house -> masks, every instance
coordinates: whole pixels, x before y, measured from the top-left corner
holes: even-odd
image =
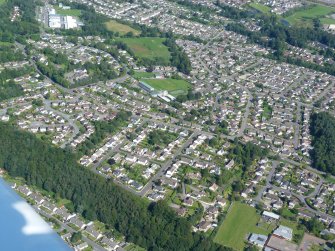
[[[213,183],[209,188],[211,191],[216,192],[218,188],[218,185],[215,183]]]
[[[29,196],[30,198],[34,200],[37,204],[42,204],[44,200],[44,198],[38,194],[34,193],[31,193]]]
[[[188,197],[184,199],[183,204],[187,206],[192,206],[194,202],[192,198]]]
[[[89,247],[87,243],[85,242],[84,242],[80,244],[76,246],[75,245],[75,250],[77,251],[81,251]]]
[[[225,165],[225,167],[228,171],[229,169],[230,171],[231,167],[232,169],[235,163],[233,159],[229,161],[228,164]]]
[[[55,212],[56,215],[60,216],[63,220],[63,221],[67,221],[71,219],[71,218],[75,216],[76,215],[72,215],[67,212],[66,209],[62,208],[58,208]]]
[[[116,243],[115,243],[106,237],[104,236],[101,241],[101,243],[102,243],[107,247],[105,248],[109,251],[114,251],[118,249],[119,247],[120,246]]]
[[[224,198],[220,197],[218,197],[217,200],[217,204],[222,207],[225,207],[226,205],[226,200]]]
[[[96,230],[94,227],[93,223],[91,223],[93,222],[89,223],[85,230],[85,232],[86,232],[92,236],[93,238],[97,240],[98,239],[102,238],[102,234],[97,231]]]
[[[51,213],[57,212],[56,211],[58,208],[53,204],[48,201],[44,200],[42,204],[43,207],[50,211],[51,211]]]
[[[335,221],[334,221],[330,224],[329,228],[329,232],[333,234],[335,234]]]
[[[177,213],[178,215],[183,217],[186,213],[187,211],[187,209],[183,207],[181,207],[177,209]]]
[[[17,189],[18,191],[26,196],[28,196],[33,192],[31,191],[30,190],[27,186],[19,186]]]
[[[211,225],[211,223],[206,221],[201,221],[198,225],[198,230],[201,231],[206,232],[210,229]]]
[[[86,226],[86,224],[82,221],[79,219],[80,218],[76,216],[72,218],[68,221],[77,227],[81,230],[83,230]]]

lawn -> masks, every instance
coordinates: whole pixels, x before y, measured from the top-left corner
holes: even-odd
[[[168,78],[166,79],[146,79],[143,81],[153,87],[154,89],[159,90],[164,90],[168,91],[171,95],[176,96],[184,94],[187,94],[188,89],[192,88],[191,87],[191,86],[186,80]]]
[[[153,60],[156,58],[161,58],[162,60],[165,64],[169,64],[170,56],[171,56],[167,46],[166,47],[163,43],[166,39],[162,38],[142,37],[140,38],[120,38],[119,41],[121,41],[125,43],[134,53],[136,57],[140,58],[144,58],[148,59]]]
[[[216,243],[239,250],[243,250],[245,244],[244,242],[248,236],[251,232],[258,233],[263,233],[255,226],[259,220],[260,216],[256,213],[256,209],[246,204],[235,202],[231,207],[225,219],[219,229],[214,239]]]
[[[136,36],[140,34],[140,31],[136,30],[129,26],[118,22],[114,20],[111,20],[105,23],[107,30],[115,32],[119,32],[120,35],[124,35],[128,33],[129,32],[131,32]]]
[[[316,4],[316,5],[311,6],[311,8],[303,10],[300,10],[285,18],[290,24],[307,24],[312,22],[313,18],[324,18],[325,16],[335,12],[335,9],[328,6],[325,6]],[[329,18],[322,20],[325,22],[330,22]]]
[[[0,0],[0,5],[4,4],[6,1],[7,0]]]
[[[63,9],[58,6],[54,6],[55,9],[57,14],[67,16],[79,16],[81,15],[81,11],[77,9]]]
[[[271,8],[265,5],[258,3],[250,3],[249,6],[263,13],[270,13],[271,9]]]

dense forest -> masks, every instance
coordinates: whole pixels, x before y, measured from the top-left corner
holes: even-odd
[[[312,163],[315,168],[321,171],[329,173],[335,176],[335,118],[328,113],[324,112],[319,113],[315,113],[311,116],[310,123],[310,130],[312,137],[312,146],[313,148],[311,152]]]
[[[180,218],[163,202],[149,204],[132,194],[117,186],[113,182],[93,173],[89,170],[79,165],[76,160],[75,155],[65,150],[54,147],[40,140],[31,134],[17,129],[8,124],[0,123],[0,142],[0,164],[12,177],[23,177],[28,184],[53,193],[58,196],[72,201],[76,212],[81,213],[88,219],[92,220],[97,219],[114,228],[126,237],[126,241],[133,242],[149,250],[223,250],[227,249],[214,243],[209,239],[199,234],[191,232],[191,225],[186,219]]]

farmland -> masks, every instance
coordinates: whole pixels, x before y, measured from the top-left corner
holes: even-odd
[[[142,37],[140,38],[121,38],[117,40],[123,42],[124,42],[134,53],[136,57],[141,58],[149,59],[150,60],[154,60],[158,58],[166,64],[169,64],[170,57],[170,53],[167,46],[166,47],[163,43],[166,39],[162,38]]]
[[[191,86],[187,81],[183,80],[168,78],[166,79],[145,79],[145,81],[144,82],[148,84],[157,90],[164,90],[168,91],[171,95],[176,96],[183,94],[186,94],[188,90]]]
[[[311,24],[314,18],[321,18],[321,22],[324,23],[328,23],[331,21],[330,18],[326,18],[326,16],[335,12],[335,9],[330,7],[321,5],[318,5],[314,4],[316,5],[311,5],[310,8],[304,10],[300,10],[285,18],[290,24],[306,25]]]
[[[129,32],[131,32],[136,36],[140,34],[140,31],[136,30],[129,26],[118,22],[114,20],[111,20],[105,23],[107,30],[115,32],[117,32],[121,35],[124,35],[128,33]]]

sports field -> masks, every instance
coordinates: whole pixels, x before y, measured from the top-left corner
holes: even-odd
[[[54,6],[55,9],[57,14],[61,15],[74,16],[79,16],[81,15],[81,11],[77,9],[63,9],[58,6]]]
[[[305,24],[311,23],[314,18],[321,18],[321,22],[324,23],[329,23],[329,19],[331,18],[323,19],[328,15],[334,13],[335,13],[335,8],[332,8],[332,7],[315,4],[310,8],[303,10],[298,11],[289,16],[285,18],[290,24],[302,24],[307,23]]]
[[[120,38],[119,41],[121,41],[127,44],[129,48],[133,51],[138,58],[145,58],[153,60],[153,59],[157,58],[161,58],[167,64],[169,63],[170,57],[170,53],[167,46],[166,46],[162,43],[166,40],[164,38],[142,37],[138,38]]]
[[[142,81],[153,87],[154,89],[159,90],[164,90],[168,91],[171,95],[176,96],[184,94],[187,94],[188,89],[192,87],[191,86],[187,81],[183,80],[168,78],[166,79],[146,79]]]
[[[136,36],[140,34],[140,31],[136,30],[129,26],[118,22],[114,20],[111,20],[105,23],[107,30],[115,32],[119,32],[120,35],[124,35],[128,33],[129,32],[131,32]]]
[[[256,229],[256,225],[259,220],[260,216],[256,213],[256,209],[246,204],[238,203],[240,202],[235,202],[231,207],[225,219],[219,229],[214,239],[214,242],[229,247],[233,248],[236,250],[243,250],[244,246],[244,240],[246,240],[248,236],[251,232],[260,232]]]

